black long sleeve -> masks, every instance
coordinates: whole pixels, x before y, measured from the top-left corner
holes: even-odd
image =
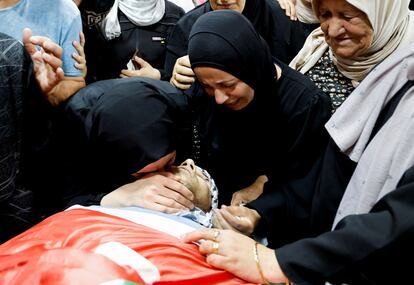
[[[381,199],[369,213],[365,214],[348,216],[341,221],[334,231],[328,232],[315,238],[301,240],[277,249],[277,258],[284,273],[296,284],[322,284],[325,280],[332,283],[363,284],[406,284],[411,278],[410,260],[414,252],[413,238],[414,230],[414,167],[411,167],[405,174],[396,189]]]

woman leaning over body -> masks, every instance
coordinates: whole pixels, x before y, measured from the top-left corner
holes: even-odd
[[[200,247],[210,264],[227,270],[251,282],[273,283],[285,281],[287,277],[296,284],[322,284],[326,281],[335,284],[393,284],[409,280],[412,268],[401,256],[408,258],[414,253],[413,239],[414,227],[414,151],[412,147],[414,135],[413,107],[414,59],[414,45],[411,44],[388,58],[368,76],[329,121],[326,126],[331,137],[320,158],[303,177],[282,179],[270,173],[263,196],[246,207],[225,207],[216,212],[219,226],[235,230],[207,230],[195,232],[184,237],[184,241],[206,240]],[[208,64],[215,47],[206,45],[204,57],[190,48],[189,54],[197,77],[208,88],[208,77],[200,71],[201,66]],[[193,31],[204,27],[207,32],[219,34],[223,29],[223,24],[207,15],[198,21]],[[256,223],[268,236],[269,248],[257,244],[248,237],[240,235],[236,231],[251,234]],[[194,36],[190,38],[190,47],[204,41]],[[233,23],[225,26],[242,27],[242,19],[235,19]],[[231,91],[224,94],[231,98]]]
[[[331,96],[334,111],[340,106],[354,89],[374,67],[398,48],[405,46],[414,40],[414,14],[408,8],[409,0],[397,0],[393,1],[381,0],[312,0],[313,10],[320,22],[320,28],[313,31],[306,41],[303,48],[290,64],[291,67],[308,76],[318,87]]]
[[[207,14],[216,21],[217,30],[212,31],[202,25],[203,21],[192,30],[190,43],[192,66],[197,68],[197,72],[203,75],[198,78],[207,95],[199,98],[198,107],[200,138],[203,157],[201,167],[208,169],[215,179],[220,191],[220,203],[228,203],[235,191],[251,185],[259,175],[271,173],[282,178],[302,176],[306,172],[328,139],[323,130],[323,126],[330,116],[330,104],[329,97],[317,88],[308,78],[272,57],[266,42],[261,38],[247,18],[234,11],[214,11]]]

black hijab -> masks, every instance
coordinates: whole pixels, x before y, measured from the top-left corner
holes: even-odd
[[[266,43],[259,35],[250,22],[240,13],[228,10],[220,10],[206,13],[196,21],[190,34],[188,52],[192,68],[201,67],[212,67],[222,70],[231,74],[247,84],[254,90],[254,97],[251,103],[241,110],[235,111],[230,109],[223,105],[216,104],[213,97],[204,96],[204,100],[200,105],[200,133],[208,159],[205,166],[212,174],[219,186],[220,192],[221,201],[228,202],[230,193],[253,182],[256,177],[264,173],[265,159],[268,155],[268,146],[273,141],[270,137],[270,125],[275,121],[273,117],[277,114],[277,98],[276,93],[277,87],[276,72],[272,57]]]
[[[88,141],[97,175],[102,179],[110,181],[114,188],[117,184],[124,183],[132,174],[169,153],[177,149],[181,139],[181,122],[185,120],[187,103],[185,96],[179,96],[174,88],[167,82],[136,78],[119,79],[117,84],[107,90],[99,98],[87,116],[85,125]]]
[[[191,64],[193,69],[197,67],[204,66],[216,68],[227,72],[231,74],[247,84],[257,93],[262,90],[267,90],[274,81],[276,73],[271,54],[266,43],[261,37],[247,18],[237,12],[229,10],[220,10],[207,13],[201,16],[195,23],[190,34],[188,52]]]

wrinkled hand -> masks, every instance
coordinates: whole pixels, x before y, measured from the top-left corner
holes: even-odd
[[[125,69],[121,70],[121,72],[120,77],[124,78],[129,77],[133,77],[140,76],[154,79],[159,80],[161,79],[161,75],[159,70],[151,66],[148,62],[137,56],[133,56],[135,57],[131,60],[133,61],[136,68],[136,70],[131,70]]]
[[[297,20],[296,7],[296,0],[277,0],[279,3],[280,7],[284,10],[285,10],[285,14],[292,20]]]
[[[183,90],[189,89],[192,83],[194,83],[195,79],[195,75],[191,67],[190,61],[188,55],[178,58],[174,66],[171,79],[170,78],[170,83],[176,87]]]
[[[34,75],[42,93],[48,98],[51,92],[64,78],[64,72],[62,68],[62,63],[61,59],[62,53],[62,48],[47,37],[36,36],[32,36],[32,31],[26,27],[23,31],[23,43],[27,52],[32,57]],[[35,47],[40,46],[39,50]]]
[[[77,52],[72,54],[72,58],[77,62],[74,65],[76,69],[80,70],[82,74],[82,77],[86,78],[87,73],[87,69],[85,52],[84,51],[85,41],[85,37],[83,33],[84,32],[80,32],[80,42],[75,41],[72,43]]]
[[[191,210],[194,206],[191,201],[194,199],[192,192],[179,182],[180,178],[164,171],[156,174],[149,174],[133,182],[120,187],[103,197],[101,201],[101,206],[120,207],[136,206],[168,213],[173,213],[184,210]]]
[[[207,255],[206,261],[213,266],[227,271],[247,281],[258,284],[263,282],[255,261],[254,250],[255,241],[250,238],[231,231],[221,230],[219,234],[214,233],[218,230],[206,229],[202,229],[186,234],[183,238],[183,242],[193,242],[202,240],[199,249],[200,253]],[[261,268],[267,280],[273,283],[283,282],[285,277],[278,264],[274,250],[268,248],[258,244],[257,251],[260,262]],[[216,244],[216,248],[214,248],[213,244]]]
[[[214,213],[212,221],[215,228],[222,229],[228,229],[247,235],[251,235],[259,222],[260,218],[261,218],[257,211],[241,206],[227,206],[223,205],[220,209],[213,209]]]
[[[231,203],[232,206],[241,206],[246,204],[258,198],[263,192],[264,185],[268,180],[266,176],[264,175],[260,175],[253,184],[247,187],[233,193]]]

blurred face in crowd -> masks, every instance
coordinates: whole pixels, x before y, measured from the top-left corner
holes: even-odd
[[[207,67],[197,67],[193,70],[198,80],[202,85],[206,93],[210,96],[214,97],[217,104],[222,104],[231,109],[237,111],[246,107],[254,99],[254,90],[250,86],[227,72],[215,68]]]
[[[210,211],[211,205],[210,182],[206,176],[196,167],[192,159],[188,159],[178,166],[170,166],[167,170],[180,177],[181,179],[181,183],[189,189],[194,195],[194,205],[206,212]]]
[[[373,40],[373,29],[366,14],[350,4],[345,0],[320,0],[318,3],[318,17],[327,42],[332,49],[335,55],[344,58],[349,58],[363,55],[371,45]]]
[[[236,11],[242,13],[243,10],[245,6],[246,0],[209,0],[211,6],[213,10],[217,10],[228,9]],[[252,1],[256,1],[258,0],[254,0]]]

